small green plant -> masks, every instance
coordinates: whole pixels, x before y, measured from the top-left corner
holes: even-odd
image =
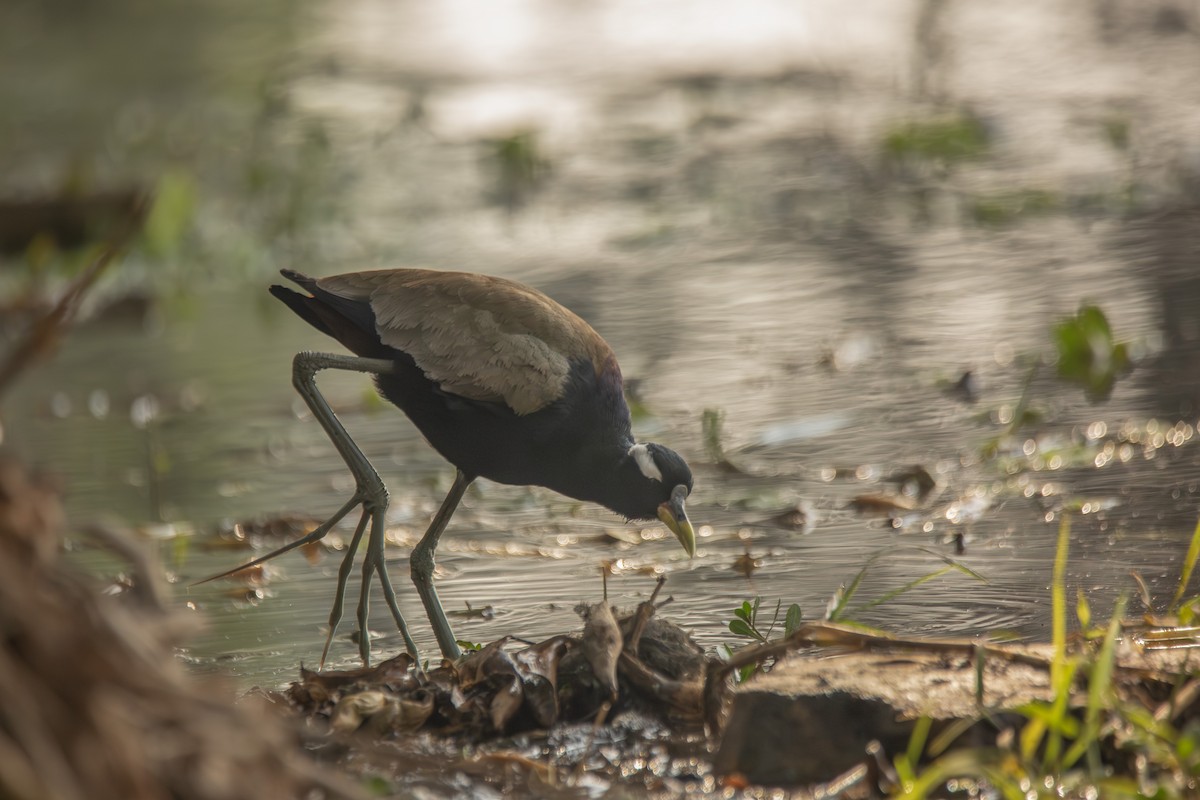
[[[1105,313],[1098,306],[1083,304],[1075,315],[1059,320],[1051,334],[1057,351],[1057,374],[1061,379],[1083,387],[1088,398],[1093,402],[1104,400],[1110,396],[1118,377],[1133,368],[1127,344],[1116,342]],[[1034,381],[1042,367],[1042,359],[1036,356],[1028,369],[1020,397],[1003,432],[984,443],[982,450],[985,457],[992,458],[999,452],[1006,438],[1025,426],[1037,423],[1043,416],[1033,408],[1034,394]]]
[[[1116,342],[1106,315],[1098,306],[1084,304],[1075,316],[1066,318],[1055,327],[1054,336],[1058,357],[1058,375],[1063,379],[1083,386],[1089,398],[1094,401],[1107,399],[1111,394],[1118,376],[1130,369],[1131,363],[1126,344]]]
[[[765,644],[769,642],[783,611],[782,600],[778,600],[770,623],[764,631],[760,629],[758,617],[762,599],[761,596],[756,596],[753,601],[745,600],[739,608],[734,609],[734,617],[728,624],[729,630],[736,635],[750,639],[759,644]],[[803,620],[802,609],[798,604],[791,604],[784,613],[783,628],[783,638],[790,638],[799,628]],[[740,668],[735,674],[735,680],[739,683],[744,682],[759,669],[758,663],[751,663]],[[733,648],[728,645],[723,645],[727,657],[733,656]]]
[[[734,618],[728,624],[729,630],[736,635],[753,639],[761,643],[768,642],[778,622],[782,607],[782,600],[778,600],[772,619],[765,632],[759,629],[758,616],[762,598],[758,596],[752,601],[744,601],[740,607],[734,609]],[[800,625],[802,618],[801,606],[792,603],[788,608],[784,617],[784,638],[791,636]]]

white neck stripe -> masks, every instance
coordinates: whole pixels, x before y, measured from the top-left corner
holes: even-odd
[[[642,474],[646,477],[659,482],[663,480],[662,473],[644,444],[635,444],[630,448],[629,453],[634,459]]]

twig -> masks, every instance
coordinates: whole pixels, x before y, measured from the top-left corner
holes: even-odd
[[[625,643],[625,651],[635,656],[638,654],[638,646],[645,627],[649,620],[656,610],[655,601],[666,581],[666,575],[660,576],[652,593],[648,600],[640,603],[634,616],[634,622]]]
[[[812,800],[822,800],[846,797],[854,789],[870,779],[870,768],[867,762],[855,765],[831,780],[814,786],[810,786],[808,797]],[[875,792],[869,796],[877,797],[879,793]]]
[[[636,657],[626,651],[621,653],[618,665],[621,674],[636,688],[669,705],[677,711],[689,716],[695,716],[703,712],[701,694],[704,688],[699,682],[686,682],[668,677],[647,665]]]
[[[1166,701],[1157,707],[1154,712],[1154,718],[1158,721],[1168,720],[1174,721],[1195,702],[1200,695],[1200,679],[1193,678],[1185,684]]]
[[[12,349],[0,369],[0,396],[5,393],[16,378],[33,364],[50,354],[77,311],[82,297],[108,267],[137,231],[141,223],[148,200],[144,195],[137,201],[120,230],[81,274],[76,277],[53,307],[32,323],[24,336]]]
[[[878,740],[871,740],[866,747],[863,765],[866,770],[865,778],[868,782],[868,788],[872,796],[878,797],[883,790],[890,791],[899,784],[899,778],[882,745]],[[851,787],[841,786],[841,792]],[[833,796],[842,796],[840,792]]]
[[[742,650],[715,668],[715,677],[722,679],[741,667],[809,646],[856,648],[866,650],[886,650],[928,652],[957,655],[974,660],[980,656],[1045,669],[1051,666],[1052,661],[1050,657],[971,639],[910,639],[871,633],[830,622],[811,622],[803,625],[787,638]],[[1152,680],[1167,682],[1170,678],[1160,670],[1114,663],[1114,670],[1119,673]]]

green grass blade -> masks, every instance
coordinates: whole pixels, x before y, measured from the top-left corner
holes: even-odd
[[[856,607],[854,611],[862,611],[885,603],[907,592],[954,570],[954,566],[946,566],[911,581],[875,599],[866,602]]]
[[[917,551],[928,554],[940,560],[954,569],[979,581],[986,584],[990,584],[990,580],[982,574],[959,561],[942,553],[932,549],[924,547],[916,547]]]
[[[868,559],[856,574],[848,586],[843,589],[836,605],[826,616],[827,621],[838,622],[842,621],[841,616],[845,611],[851,599],[857,591],[870,567],[881,557],[882,553],[877,553]]]
[[[1200,520],[1198,520],[1187,554],[1183,563],[1178,585],[1170,607],[1171,612],[1177,611],[1180,601],[1183,597],[1197,561],[1200,557]]]
[[[1069,514],[1064,512],[1061,517],[1052,580],[1052,643],[1053,647],[1052,676],[1052,684],[1056,687],[1060,686],[1061,674],[1066,665],[1066,638],[1067,608],[1065,578],[1071,526]]]
[[[919,764],[921,756],[925,749],[932,723],[932,717],[922,716],[916,721],[907,746],[906,757],[909,764],[914,766]]]
[[[1098,746],[1103,719],[1102,714],[1107,708],[1111,696],[1116,644],[1120,631],[1120,626],[1125,614],[1126,598],[1122,596],[1118,600],[1109,623],[1100,652],[1092,668],[1088,689],[1087,705],[1082,733],[1063,757],[1063,767],[1068,768],[1087,752],[1095,753]]]

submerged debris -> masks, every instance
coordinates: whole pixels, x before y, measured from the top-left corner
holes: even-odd
[[[511,637],[499,639],[453,663],[446,662],[429,671],[418,670],[407,655],[398,656],[373,668],[317,673],[304,670],[286,694],[292,704],[311,718],[327,720],[331,729],[341,731],[365,730],[377,734],[420,729],[444,736],[464,736],[469,742],[550,727],[559,723],[593,720],[610,703],[614,711],[633,709],[663,718],[699,721],[704,718],[703,691],[707,660],[701,648],[677,625],[654,617],[658,589],[632,614],[618,618],[606,602],[580,606],[585,622],[581,635],[563,635],[515,648]]]
[[[865,515],[887,515],[910,512],[916,509],[917,505],[912,498],[905,495],[882,493],[866,493],[855,496],[847,505],[849,509]]]

